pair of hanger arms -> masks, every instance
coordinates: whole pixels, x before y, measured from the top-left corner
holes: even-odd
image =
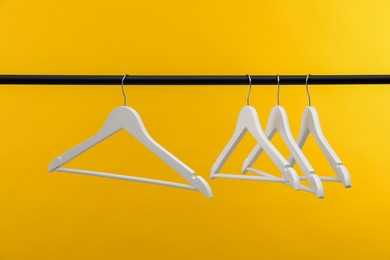
[[[318,115],[314,107],[308,106],[304,112],[299,136],[296,142],[291,133],[286,112],[282,107],[276,106],[272,109],[266,130],[267,131],[263,132],[256,110],[250,106],[246,106],[241,110],[235,130],[231,139],[217,159],[211,170],[211,178],[226,178],[246,180],[252,180],[284,183],[290,185],[297,190],[301,189],[313,193],[322,198],[324,194],[321,180],[326,181],[339,181],[343,183],[345,187],[351,187],[349,173],[323,135],[319,121]],[[253,135],[257,142],[257,144],[244,162],[242,169],[243,173],[250,171],[261,176],[248,176],[219,173],[221,169],[233,151],[247,131]],[[337,178],[333,177],[319,177],[301,150],[310,132],[312,133],[316,141],[337,174]],[[274,163],[283,174],[283,179],[253,168],[251,167],[263,150],[268,154]],[[287,161],[273,145],[270,141],[278,131],[291,152],[291,157]],[[292,167],[297,161],[305,176],[300,178]],[[308,180],[310,187],[304,186],[300,184],[300,180]]]
[[[154,184],[199,191],[209,198],[212,197],[211,189],[208,183],[200,176],[196,176],[194,171],[155,141],[149,134],[146,129],[139,114],[132,108],[126,106],[122,106],[113,110],[109,115],[105,123],[98,133],[83,142],[52,161],[49,167],[49,172],[57,171],[95,176],[112,178]],[[184,184],[152,179],[115,174],[66,168],[60,167],[117,132],[121,130],[122,128],[133,136],[161,159],[188,181],[191,185]]]

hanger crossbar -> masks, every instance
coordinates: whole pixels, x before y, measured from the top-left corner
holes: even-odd
[[[128,75],[124,81],[124,85],[243,85],[248,86],[248,77],[245,75]],[[121,85],[123,75],[0,75],[0,85],[67,85]],[[310,85],[336,85],[375,84],[390,84],[390,74],[388,75],[310,75],[309,82]],[[307,75],[279,75],[280,85],[305,85]],[[251,75],[252,85],[277,85],[277,75]]]
[[[110,178],[138,182],[153,184],[166,186],[185,189],[190,190],[196,190],[195,188],[189,185],[171,182],[146,178],[122,175],[110,173],[105,173],[93,171],[64,168],[56,168],[55,171],[70,173],[80,174],[93,176]]]
[[[288,182],[288,181],[282,178],[278,177],[272,175],[258,170],[254,168],[249,167],[247,170],[256,174],[270,178],[274,178],[279,179],[279,182],[282,183],[286,184],[290,186],[291,186]],[[301,184],[300,189],[303,190],[307,192],[314,193],[312,189]],[[300,180],[308,180],[306,179],[308,178],[299,176],[300,178]]]
[[[252,172],[261,176],[275,178],[277,178],[286,182],[287,183],[289,182],[286,179],[272,175],[256,169],[251,167],[248,167],[246,170],[250,172]]]
[[[216,174],[213,174],[213,178],[223,178],[228,179],[247,180],[253,181],[272,182],[276,182],[285,183],[288,181],[283,179],[275,177],[257,176],[240,175],[236,174],[214,173]]]
[[[325,176],[319,176],[321,180],[329,182],[341,182],[337,177]],[[306,180],[308,179],[304,176],[300,176],[300,180]]]

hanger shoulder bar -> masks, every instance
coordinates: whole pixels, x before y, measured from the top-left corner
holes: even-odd
[[[119,174],[107,173],[98,172],[94,171],[82,170],[66,168],[58,168],[54,171],[62,172],[79,174],[99,177],[103,177],[117,179],[138,182],[153,184],[166,186],[179,188],[191,190],[196,190],[195,188],[189,185],[160,180],[138,177],[122,175]]]
[[[130,75],[124,79],[124,85],[239,85],[248,86],[248,79],[246,75]],[[4,74],[0,76],[0,84],[21,85],[27,84],[31,85],[121,85],[123,75],[16,75],[6,75]],[[371,84],[390,84],[390,74],[386,75],[311,75],[309,81],[310,85],[338,85]],[[280,77],[280,84],[287,85],[305,85],[307,75],[285,75]],[[251,77],[252,85],[277,85],[276,75],[255,75]]]

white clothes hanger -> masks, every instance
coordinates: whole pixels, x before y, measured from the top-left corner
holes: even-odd
[[[210,177],[211,179],[216,178],[225,178],[243,180],[249,180],[271,182],[289,183],[294,189],[299,190],[301,187],[299,177],[294,169],[290,165],[288,162],[272,144],[263,132],[257,112],[252,106],[249,106],[249,99],[251,88],[251,80],[250,75],[248,75],[249,83],[249,87],[246,106],[241,109],[233,136],[231,138],[221,153],[218,157],[211,170]],[[258,143],[259,146],[269,155],[271,159],[281,172],[282,172],[283,178],[278,177],[256,170],[254,172],[262,176],[250,176],[234,174],[227,174],[219,172],[233,151],[237,146],[247,131],[251,133]]]
[[[326,157],[333,169],[336,173],[337,177],[325,176],[319,176],[322,181],[336,182],[340,182],[347,188],[351,188],[351,179],[348,171],[339,158],[325,137],[322,131],[318,114],[315,108],[311,106],[311,102],[310,93],[308,87],[308,81],[310,74],[306,78],[306,89],[308,96],[308,106],[305,108],[302,119],[299,136],[298,135],[297,143],[301,149],[304,145],[310,132],[319,146],[322,152]],[[290,156],[289,161],[292,166],[295,164],[295,160],[293,156]],[[303,176],[301,179],[305,179]]]
[[[278,90],[277,95],[277,106],[273,107],[271,111],[265,132],[266,137],[271,141],[275,134],[279,132],[282,138],[286,144],[294,159],[295,158],[303,172],[311,187],[310,188],[301,184],[301,189],[315,194],[320,198],[324,198],[324,192],[321,180],[320,179],[298,145],[294,139],[290,129],[287,114],[284,108],[280,106],[280,82],[279,75],[277,75]],[[248,171],[252,172],[254,163],[263,151],[262,147],[258,144],[257,144],[244,162],[243,167],[243,173],[246,173]]]
[[[124,99],[124,106],[116,107],[109,115],[105,123],[98,133],[83,142],[52,161],[49,167],[49,172],[56,171],[111,178],[139,182],[154,184],[185,189],[199,191],[209,198],[212,198],[212,192],[208,183],[200,176],[196,176],[194,171],[181,161],[165,149],[152,138],[147,131],[138,113],[133,109],[126,105],[126,97],[123,84],[124,80],[127,75],[122,78],[122,91]],[[133,136],[172,168],[188,181],[191,185],[184,184],[152,179],[114,174],[101,172],[64,168],[59,168],[63,165],[109,137],[117,132],[123,129]]]

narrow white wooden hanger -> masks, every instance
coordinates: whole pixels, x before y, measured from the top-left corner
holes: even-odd
[[[279,98],[280,88],[280,82],[278,74],[277,77],[278,88],[277,101],[277,106],[273,107],[271,111],[265,132],[266,137],[271,141],[275,134],[279,132],[282,138],[286,144],[293,157],[295,158],[303,172],[311,187],[310,188],[301,184],[301,189],[315,194],[320,198],[324,198],[324,192],[323,188],[322,183],[319,177],[315,172],[313,168],[294,139],[290,129],[287,114],[284,108],[280,106]],[[257,144],[244,162],[242,170],[244,174],[248,171],[256,173],[254,168],[252,167],[254,163],[263,151],[261,145]]]
[[[49,172],[56,171],[111,178],[139,182],[147,183],[199,191],[209,198],[212,198],[212,192],[208,183],[200,176],[196,176],[194,171],[165,149],[152,138],[147,131],[138,113],[133,109],[126,105],[126,96],[124,92],[123,84],[126,74],[122,80],[122,89],[124,100],[124,106],[115,108],[109,115],[105,123],[98,133],[83,142],[52,161],[49,167]],[[60,167],[117,132],[123,129],[133,136],[172,168],[188,181],[191,185],[184,184],[152,179],[114,174],[101,172],[64,168]]]
[[[308,81],[310,74],[306,77],[306,92],[307,90],[309,104],[304,111],[301,124],[300,131],[297,142],[301,149],[304,145],[310,132],[319,146],[321,150],[336,173],[337,177],[325,176],[319,176],[322,181],[336,182],[340,182],[347,188],[351,188],[351,179],[349,173],[347,169],[343,164],[333,149],[326,139],[322,131],[318,114],[315,108],[311,106],[310,93],[308,87]],[[295,164],[295,160],[293,156],[290,156],[289,161],[292,166]]]
[[[299,190],[301,187],[299,177],[294,169],[293,169],[288,162],[272,144],[263,132],[257,112],[252,106],[249,106],[249,99],[251,88],[251,79],[248,74],[249,84],[249,88],[247,100],[247,105],[242,108],[239,115],[235,130],[232,137],[221,153],[218,157],[211,170],[210,177],[211,179],[216,178],[225,178],[243,180],[249,180],[270,182],[289,183],[294,189]],[[283,178],[278,177],[257,170],[253,171],[263,176],[250,176],[234,174],[227,174],[219,172],[233,151],[239,143],[247,131],[251,133],[258,143],[258,144],[270,157],[279,170],[282,172]]]

